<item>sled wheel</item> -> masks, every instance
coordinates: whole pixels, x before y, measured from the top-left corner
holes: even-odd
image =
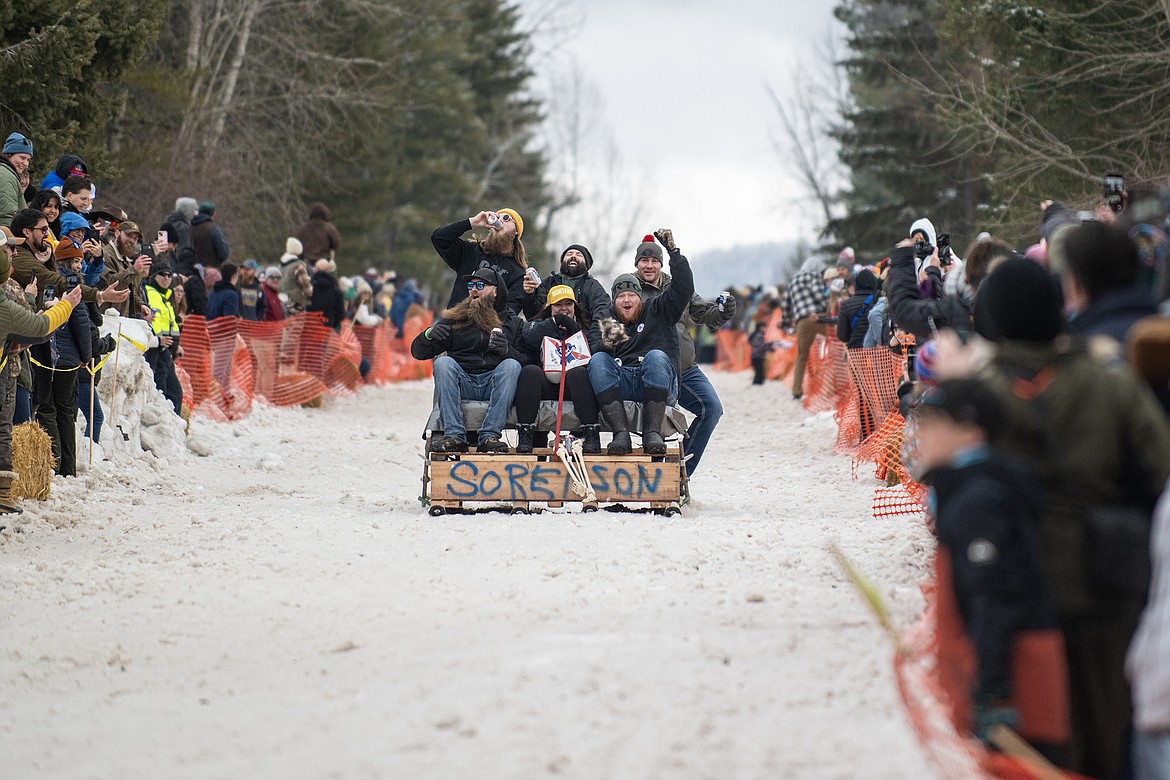
[[[681,511],[679,507],[675,506],[670,506],[655,511],[656,513],[664,517],[670,517],[678,515],[681,515]]]
[[[445,507],[432,505],[429,509],[429,515],[433,517],[437,517],[445,515],[446,511]]]
[[[598,511],[598,504],[584,504],[582,508],[582,513],[593,513]]]

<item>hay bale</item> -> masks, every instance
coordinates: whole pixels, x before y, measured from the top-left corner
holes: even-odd
[[[50,437],[36,422],[29,421],[14,427],[12,436],[13,454],[13,469],[19,476],[12,486],[13,497],[41,500],[49,498],[53,471],[56,464],[52,454],[52,443]]]

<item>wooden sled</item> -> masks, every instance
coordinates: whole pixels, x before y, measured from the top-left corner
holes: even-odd
[[[568,470],[551,447],[535,449],[532,454],[501,454],[475,453],[446,453],[434,451],[442,436],[436,410],[423,435],[425,443],[421,501],[432,516],[489,509],[525,514],[543,509],[579,505],[584,512],[596,511],[603,505],[648,511],[665,516],[681,515],[681,507],[690,497],[681,444],[686,420],[681,413],[667,415],[662,435],[668,439],[666,455],[647,455],[638,447],[628,456],[610,456],[604,453],[583,456],[595,500],[589,500],[574,488]],[[469,441],[476,441],[471,425],[481,423],[483,415],[473,407],[477,402],[464,402],[464,410],[469,429]],[[627,401],[627,413],[633,423],[640,420],[640,405]],[[576,428],[576,418],[571,416],[571,404],[566,404],[565,430]],[[544,410],[537,420],[540,430]]]

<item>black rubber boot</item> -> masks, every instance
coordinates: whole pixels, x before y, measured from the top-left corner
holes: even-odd
[[[667,448],[661,430],[665,415],[666,399],[665,391],[647,388],[645,392],[645,399],[642,406],[642,440],[644,452],[651,455],[666,455]]]
[[[583,454],[600,454],[601,450],[600,437],[600,424],[586,424],[582,426],[583,450]]]
[[[517,425],[518,433],[518,441],[516,449],[516,453],[528,454],[533,452],[534,446],[534,435],[535,423],[521,423]]]
[[[601,413],[605,421],[613,432],[613,438],[607,447],[607,455],[623,455],[630,454],[632,450],[632,444],[629,429],[629,424],[624,405],[617,391],[611,391],[598,398]]]

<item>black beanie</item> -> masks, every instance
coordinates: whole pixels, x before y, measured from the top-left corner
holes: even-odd
[[[992,341],[1013,340],[1044,342],[1052,341],[1061,331],[1064,323],[1063,312],[1063,297],[1058,280],[1035,261],[1017,256],[1005,260],[997,266],[979,287],[975,302],[975,324],[977,332]]]
[[[873,272],[868,269],[863,269],[857,273],[854,282],[854,288],[856,294],[875,292],[879,287],[879,282],[877,277]]]
[[[576,249],[584,256],[587,270],[591,269],[594,261],[590,252],[586,247],[578,244],[572,244],[565,248],[560,257],[560,261],[563,262],[565,254],[572,249]]]

